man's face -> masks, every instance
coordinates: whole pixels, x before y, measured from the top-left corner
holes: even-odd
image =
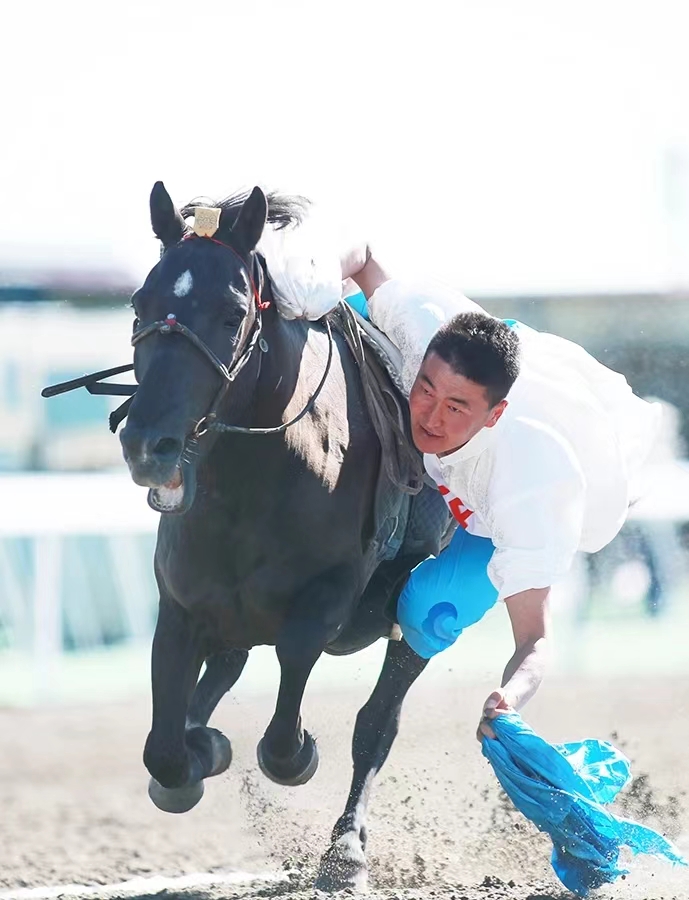
[[[433,352],[425,357],[410,393],[410,407],[412,436],[416,446],[421,452],[441,456],[447,455],[465,444],[483,428],[494,426],[507,405],[506,399],[491,407],[485,387],[455,372],[451,366]]]

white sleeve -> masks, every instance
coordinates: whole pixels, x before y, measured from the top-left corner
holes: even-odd
[[[402,380],[407,393],[411,389],[430,341],[439,328],[457,314],[470,311],[486,313],[482,308],[458,291],[431,280],[423,281],[410,281],[399,279],[390,279],[377,288],[368,301],[369,316],[373,324],[382,331],[400,351],[403,361]]]
[[[342,283],[340,257],[335,250],[335,240],[309,219],[295,228],[290,227],[277,230],[267,226],[257,248],[265,257],[277,309],[283,317],[288,319],[303,318],[315,320],[335,309],[342,295]]]
[[[488,575],[502,600],[529,589],[550,587],[564,577],[570,568],[581,541],[586,497],[585,479],[576,459],[568,447],[555,436],[546,435],[547,440],[535,442],[531,458],[514,461],[519,468],[498,477],[490,493],[498,495],[490,506],[489,530],[496,548],[488,568]]]

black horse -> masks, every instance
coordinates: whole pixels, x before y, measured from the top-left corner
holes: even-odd
[[[382,454],[364,402],[359,371],[343,339],[322,323],[287,321],[276,313],[262,257],[255,250],[267,220],[284,224],[299,216],[299,199],[264,194],[260,189],[222,203],[218,230],[211,239],[194,235],[159,181],[151,193],[151,224],[165,251],[134,297],[134,366],[138,385],[120,441],[134,482],[149,487],[149,502],[162,512],[154,561],[161,602],[152,653],[153,718],[143,758],[152,777],[149,792],[159,809],[183,813],[201,799],[204,778],[224,771],[232,760],[229,740],[206,724],[221,697],[238,680],[253,645],[274,644],[282,672],[275,713],[257,749],[260,768],[271,780],[286,785],[304,784],[315,773],[319,759],[313,737],[301,726],[300,707],[308,676],[321,653],[358,650],[382,636],[389,627],[381,608],[419,559],[438,550],[439,527],[421,551],[384,564],[369,581],[374,497]],[[321,865],[319,886],[335,888],[365,881],[365,815],[371,777],[382,767],[395,737],[403,698],[426,664],[402,641],[390,641],[377,686],[357,717],[353,740],[354,774],[350,794]]]

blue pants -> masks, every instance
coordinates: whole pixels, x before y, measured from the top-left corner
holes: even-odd
[[[404,638],[416,653],[427,659],[450,646],[465,628],[479,621],[497,600],[498,592],[489,579],[487,567],[495,548],[490,539],[472,535],[459,527],[449,546],[437,557],[430,557],[418,564],[412,572],[399,598],[397,616]]]

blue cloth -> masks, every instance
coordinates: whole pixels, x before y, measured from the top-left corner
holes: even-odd
[[[618,866],[620,849],[625,845],[634,853],[652,854],[682,865],[688,865],[674,845],[652,829],[618,817],[605,809],[602,804],[610,803],[631,778],[629,759],[609,743],[595,740],[552,746],[532,731],[517,713],[506,713],[490,721],[497,739],[484,738],[482,742],[483,753],[490,762],[501,785],[517,808],[553,840],[552,865],[559,879],[571,891],[582,896],[628,872]]]
[[[488,577],[487,567],[495,548],[489,538],[474,536],[460,527],[456,531],[450,544],[438,557],[429,557],[415,567],[401,593],[398,603],[397,616],[404,638],[417,654],[427,659],[447,648],[454,642],[465,628],[479,621],[497,601],[498,592]]]
[[[345,298],[346,302],[361,315],[364,319],[369,320],[369,316],[367,302],[363,292],[360,291],[350,295]]]

